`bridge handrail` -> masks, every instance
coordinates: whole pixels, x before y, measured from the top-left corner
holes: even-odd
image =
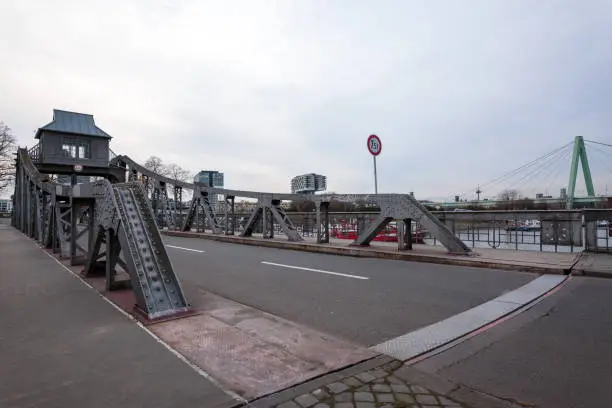
[[[131,168],[135,169],[140,173],[158,181],[177,187],[194,190],[206,191],[213,194],[218,194],[227,196],[257,198],[267,197],[272,199],[298,201],[332,201],[353,202],[360,200],[369,203],[376,203],[378,199],[384,198],[409,196],[409,194],[380,194],[376,195],[368,194],[330,194],[308,195],[285,193],[264,192],[243,190],[237,190],[214,187],[209,187],[179,180],[168,177],[155,172],[141,165],[126,155],[118,155],[111,160],[111,164],[119,166],[123,163],[127,164]]]
[[[46,192],[51,194],[57,191],[57,187],[61,187],[64,192],[64,186],[48,179],[46,175],[44,176],[40,173],[34,164],[30,155],[28,151],[24,148],[19,148],[17,154],[18,159],[21,164],[26,175],[33,181],[36,186]]]

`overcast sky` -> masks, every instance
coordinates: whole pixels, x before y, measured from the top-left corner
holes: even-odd
[[[0,0],[0,119],[10,126],[22,145],[34,145],[34,130],[50,121],[54,108],[94,114],[97,125],[113,136],[112,150],[141,162],[153,154],[191,170],[216,169],[224,172],[227,188],[288,192],[291,176],[314,171],[328,176],[329,191],[371,193],[374,187],[371,155],[366,150],[366,138],[371,132],[380,135],[384,146],[378,160],[379,192],[415,192],[418,198],[447,198],[463,192],[470,199],[475,187],[571,141],[575,135],[612,144],[612,4],[609,0],[569,1],[459,1],[363,0],[194,1]],[[529,186],[520,179],[513,181],[529,195],[540,189],[555,195],[568,181],[569,153],[548,167],[548,177]],[[612,161],[607,167],[602,153],[601,165],[593,171],[598,194],[612,184]],[[484,196],[492,196],[508,185],[496,185],[484,190]],[[578,192],[584,191],[584,182],[578,182]]]

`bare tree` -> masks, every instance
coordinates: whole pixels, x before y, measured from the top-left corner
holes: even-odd
[[[15,170],[15,164],[13,154],[16,149],[16,138],[13,136],[10,128],[2,122],[0,122],[0,192],[7,188],[14,178]]]
[[[166,166],[167,173],[167,177],[176,180],[180,181],[185,182],[189,181],[190,177],[190,172],[176,164],[173,163]]]
[[[499,193],[498,198],[501,201],[514,201],[520,199],[520,193],[518,190],[514,189],[506,189]]]
[[[160,175],[167,176],[168,172],[167,166],[163,163],[162,159],[156,156],[151,156],[144,162],[144,167],[153,172]]]

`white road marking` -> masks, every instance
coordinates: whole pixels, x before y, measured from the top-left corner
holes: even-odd
[[[341,273],[322,270],[303,267],[289,265],[274,263],[273,262],[261,261],[261,263],[269,265],[282,267],[294,269],[310,271],[320,273],[357,279],[366,280],[371,279],[368,277]]]
[[[176,249],[180,249],[182,250],[196,252],[201,253],[205,253],[205,251],[204,250],[200,250],[188,248],[176,246],[170,245],[164,245],[167,247]]]

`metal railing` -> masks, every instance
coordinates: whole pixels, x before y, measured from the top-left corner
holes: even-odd
[[[32,162],[37,163],[41,161],[42,160],[40,148],[40,143],[35,145],[35,146],[28,150],[28,155],[29,155]]]
[[[584,210],[555,210],[545,211],[530,210],[526,211],[476,211],[454,212],[433,212],[455,235],[472,248],[487,248],[557,252],[578,252],[587,249],[595,248],[600,251],[612,252],[612,238],[608,229],[602,221],[598,220],[595,228],[597,239],[597,245],[585,246],[585,227],[583,223]],[[353,231],[358,234],[362,228],[377,217],[379,213],[369,212],[330,212],[330,234],[333,239],[335,231],[341,237],[351,236],[349,232]],[[316,214],[312,212],[288,212],[289,217],[304,237],[316,236]],[[413,223],[413,235],[418,238],[422,237],[423,243],[431,245],[441,244],[433,237],[420,225]],[[396,228],[396,222],[391,222],[387,232],[392,231]],[[595,217],[605,219],[604,213]]]

